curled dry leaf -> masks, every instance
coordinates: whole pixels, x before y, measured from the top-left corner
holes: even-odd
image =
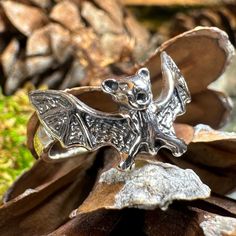
[[[43,161],[36,162],[32,169],[21,176],[9,190],[5,197],[5,205],[0,210],[0,235],[42,235],[50,232],[67,220],[70,212],[78,205],[82,203],[84,199],[87,195],[89,190],[89,186],[93,184],[93,175],[87,175],[87,171],[91,168],[95,155],[86,155],[79,158],[73,159],[52,165]],[[8,223],[12,225],[8,228]],[[45,216],[47,217],[47,221],[45,221]]]
[[[162,156],[166,158],[171,162],[183,168],[190,168],[194,170],[200,177],[203,182],[210,186],[210,187],[214,192],[222,194],[226,194],[235,189],[236,185],[235,181],[236,175],[236,144],[236,134],[222,131],[218,131],[214,130],[208,126],[204,125],[199,125],[194,128],[182,126],[182,130],[179,131],[179,135],[183,134],[185,129],[189,133],[193,133],[193,138],[191,142],[188,146],[188,151],[180,158],[173,158],[169,153],[165,152],[162,153]],[[181,137],[185,138],[184,136]]]
[[[114,168],[112,168],[102,173],[94,189],[84,203],[79,208],[72,213],[72,216],[93,211],[100,209],[121,209],[127,207],[135,207],[143,209],[154,209],[159,206],[162,210],[166,210],[171,203],[175,200],[190,200],[209,197],[210,193],[210,189],[199,180],[198,176],[193,171],[188,169],[184,170],[172,165],[159,162],[155,163],[147,162],[137,162],[136,167],[134,170],[127,172],[122,172]]]
[[[223,73],[230,62],[234,53],[234,49],[225,32],[215,27],[198,27],[189,31],[188,31],[173,38],[162,44],[154,55],[142,65],[149,68],[152,82],[153,91],[155,95],[159,94],[161,87],[161,72],[160,53],[165,50],[173,59],[175,61],[187,82],[192,98],[192,102],[187,109],[187,113],[180,118],[179,121],[193,125],[200,123],[204,123],[210,125],[215,128],[222,126],[227,120],[227,118],[231,109],[231,102],[226,96],[221,93],[207,89],[207,86],[218,78]],[[207,111],[206,107],[211,107],[211,112]]]
[[[86,213],[73,218],[64,225],[60,227],[51,234],[55,236],[60,235],[69,235],[73,236],[78,234],[85,235],[91,234],[96,235],[106,234],[113,235],[125,235],[129,234],[142,235],[167,235],[173,236],[177,235],[200,236],[205,236],[210,231],[218,234],[208,234],[208,236],[213,236],[234,235],[235,228],[234,223],[236,218],[221,216],[206,211],[191,207],[187,207],[182,204],[176,204],[166,211],[161,211],[160,209],[144,211],[143,210],[125,209],[121,211],[115,210],[101,210],[90,213]],[[213,223],[210,228],[209,223]],[[230,226],[231,222],[234,224]],[[213,225],[217,222],[216,226]]]

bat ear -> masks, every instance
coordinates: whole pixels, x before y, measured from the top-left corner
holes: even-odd
[[[142,67],[144,68],[139,69],[137,73],[137,74],[146,80],[150,80],[150,74],[148,68]]]
[[[118,82],[116,80],[112,79],[107,79],[103,81],[102,84],[102,89],[103,91],[108,93],[115,92],[118,90],[119,86]]]

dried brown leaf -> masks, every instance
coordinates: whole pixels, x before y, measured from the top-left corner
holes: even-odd
[[[228,38],[227,34],[223,31],[214,27],[198,27],[179,35],[163,43],[157,51],[144,65],[150,69],[150,71],[154,95],[160,90],[161,69],[160,56],[161,51],[166,51],[173,59],[186,79],[191,95],[205,90],[209,84],[218,78],[222,74],[229,63],[234,53],[234,49]]]
[[[221,93],[212,91],[207,89],[208,85],[215,80],[222,74],[229,63],[234,53],[234,49],[229,40],[225,32],[213,27],[197,27],[163,43],[154,55],[145,63],[142,65],[149,68],[151,76],[153,93],[155,98],[159,94],[162,88],[161,82],[160,52],[165,51],[171,56],[178,66],[183,74],[192,95],[192,102],[187,108],[187,113],[177,120],[182,123],[185,122],[192,125],[203,123],[208,124],[215,128],[222,126],[228,118],[231,105],[230,101],[226,96]],[[212,112],[208,112],[210,106]]]
[[[1,220],[0,225],[0,235],[14,235],[18,234],[23,235],[40,235],[48,233],[54,230],[68,219],[69,213],[83,201],[87,194],[93,181],[87,174],[87,170],[91,167],[95,155],[87,155],[72,159],[65,162],[52,165],[43,161],[38,161],[31,170],[20,177],[8,192],[6,198],[7,202],[0,209],[0,216]]]
[[[120,220],[122,216],[122,212],[116,211],[110,211],[103,210],[92,213],[93,214],[88,214],[82,215],[73,219],[69,221],[64,225],[60,227],[49,235],[50,236],[59,236],[63,235],[78,236],[76,235],[84,236],[91,235],[96,236],[109,235],[115,227]]]
[[[222,216],[195,208],[186,208],[183,206],[177,206],[164,212],[159,210],[151,211],[146,212],[145,219],[145,232],[149,235],[159,235],[160,231],[162,235],[168,235],[172,236],[176,235],[197,236],[220,236],[231,235],[233,236],[236,229],[236,218]]]
[[[226,95],[220,92],[208,89],[207,89],[199,93],[196,93],[191,96],[191,103],[187,105],[187,109],[184,115],[177,118],[176,122],[184,123],[192,125],[196,125],[200,123],[209,125],[214,128],[219,128],[224,126],[227,122],[231,113],[232,107],[232,102],[230,98]]]
[[[180,158],[173,158],[170,154],[166,152],[162,152],[162,156],[167,158],[170,162],[175,164],[183,168],[190,168],[194,170],[200,177],[203,182],[210,186],[211,190],[217,193],[225,194],[236,188],[235,180],[236,176],[236,144],[235,146],[236,138],[236,134],[220,131],[216,131],[205,125],[199,125],[195,127],[194,136],[192,142],[188,145],[188,149],[186,153]]]

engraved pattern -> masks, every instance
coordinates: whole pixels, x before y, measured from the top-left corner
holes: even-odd
[[[81,104],[77,104],[75,98],[73,100],[66,92],[49,90],[47,91],[35,91],[29,96],[38,113],[40,120],[56,139],[62,142],[63,146],[69,147],[70,146],[82,146],[90,150],[94,150],[101,146],[112,145],[121,152],[128,153],[137,135],[134,131],[132,131],[127,118],[115,118],[110,117],[106,119],[102,116],[97,115],[93,115],[84,110],[83,106]],[[87,129],[89,134],[86,138],[85,129]],[[81,122],[86,126],[82,126]]]
[[[115,147],[120,151],[127,153],[129,152],[129,150],[137,135],[131,130],[127,119],[123,119],[117,120],[114,123],[114,120],[107,119],[94,117],[88,114],[85,115],[85,120],[87,124],[91,138],[92,143],[95,147],[98,143],[99,144],[113,145]]]
[[[163,133],[174,136],[175,134],[173,126],[173,123],[176,118],[176,116],[184,114],[186,109],[185,110],[186,103],[190,102],[190,94],[185,81],[180,71],[171,58],[171,57],[166,54],[165,55],[166,60],[166,64],[169,68],[169,70],[173,72],[175,76],[175,86],[173,94],[171,98],[166,105],[162,109],[157,112],[157,123],[159,127],[159,128]]]
[[[32,104],[35,106],[38,113],[41,121],[47,129],[51,131],[51,134],[59,140],[65,146],[69,146],[75,144],[79,144],[84,145],[86,144],[85,139],[81,130],[82,130],[78,119],[74,113],[75,109],[75,106],[72,101],[63,96],[59,93],[55,93],[50,91],[36,91],[31,94],[30,97]]]

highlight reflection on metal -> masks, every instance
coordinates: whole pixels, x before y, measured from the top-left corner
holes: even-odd
[[[116,115],[104,112],[98,111],[88,106],[71,94],[64,91],[56,91],[52,90],[44,91],[35,91],[30,94],[30,99],[32,104],[36,110],[41,124],[41,133],[39,137],[45,136],[48,138],[41,138],[43,145],[48,146],[48,158],[52,160],[56,160],[70,157],[79,153],[81,149],[92,151],[104,146],[114,146],[120,153],[122,161],[119,166],[122,170],[130,168],[134,163],[135,156],[140,152],[155,155],[162,148],[166,148],[170,150],[174,156],[181,156],[186,150],[186,144],[180,139],[176,137],[173,125],[176,116],[181,115],[185,112],[185,107],[186,103],[190,102],[190,94],[184,79],[179,70],[173,61],[164,51],[161,55],[161,66],[163,78],[165,83],[161,94],[158,99],[153,100],[149,72],[147,68],[142,68],[134,75],[121,80],[108,79],[104,81],[101,86],[102,91],[111,95],[115,102],[120,105],[120,114]],[[50,140],[57,141],[57,145],[47,145],[45,140],[49,138],[48,144],[51,144]]]

